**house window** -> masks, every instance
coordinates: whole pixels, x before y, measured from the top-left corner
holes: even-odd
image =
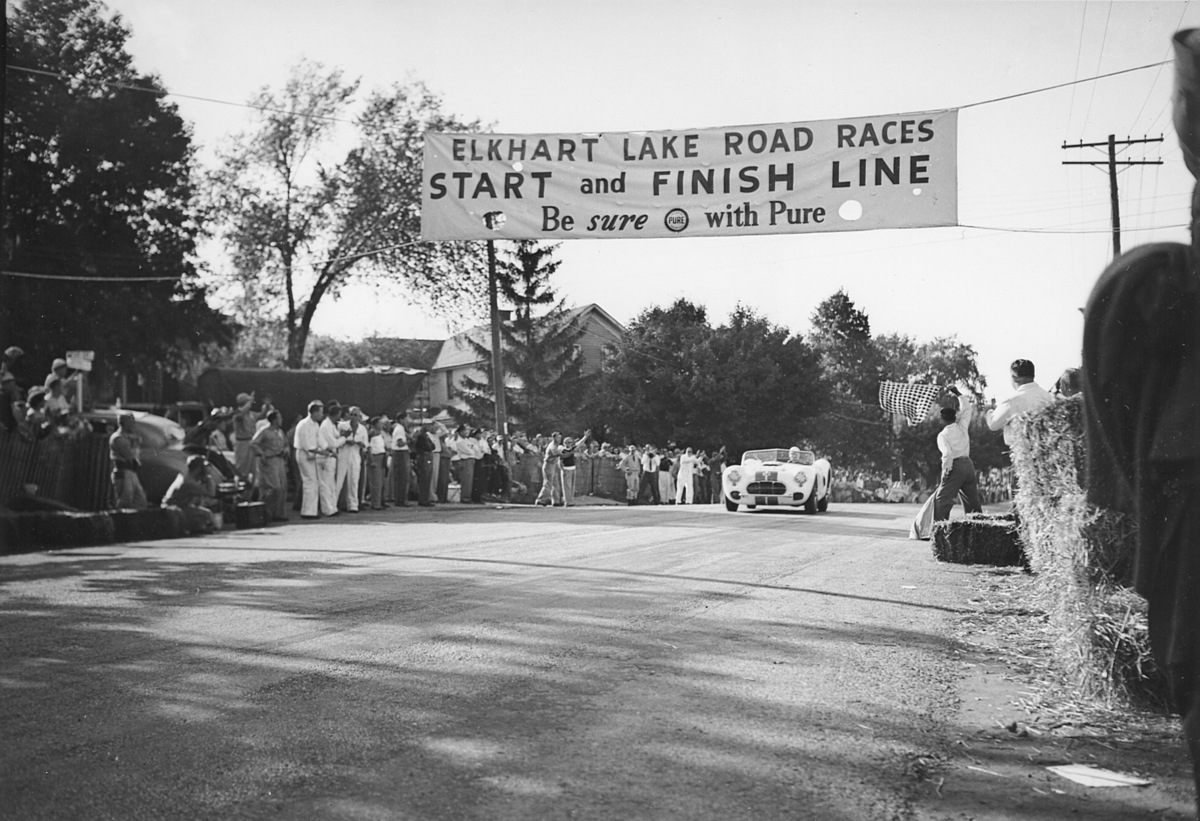
[[[446,384],[446,396],[448,400],[453,398],[455,394],[455,390],[453,374],[453,370],[448,370],[445,372]]]

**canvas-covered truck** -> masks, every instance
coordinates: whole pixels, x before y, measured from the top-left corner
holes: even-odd
[[[420,390],[427,371],[400,367],[374,367],[370,368],[305,370],[209,368],[200,375],[197,384],[198,397],[209,407],[235,407],[238,393],[254,394],[256,405],[268,397],[283,416],[283,427],[288,430],[305,413],[308,403],[313,400],[329,401],[335,400],[344,407],[358,406],[369,416],[385,414],[394,419],[402,415]]]

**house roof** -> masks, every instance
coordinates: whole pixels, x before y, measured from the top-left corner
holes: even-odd
[[[490,325],[481,325],[466,330],[445,340],[430,370],[446,370],[485,362],[486,356],[481,356],[473,342],[491,351]],[[625,330],[624,326],[594,302],[566,311],[566,318],[571,321],[586,321],[589,316],[595,317],[601,324],[608,325],[615,335],[623,334]]]
[[[429,371],[433,367],[445,340],[430,339],[383,337],[374,337],[367,340],[371,346],[372,360]]]

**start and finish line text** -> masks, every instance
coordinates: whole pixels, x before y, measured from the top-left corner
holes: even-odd
[[[667,132],[534,135],[426,133],[422,205],[422,237],[427,240],[632,238],[637,237],[710,236],[944,226],[957,224],[957,114],[955,110],[867,118]]]

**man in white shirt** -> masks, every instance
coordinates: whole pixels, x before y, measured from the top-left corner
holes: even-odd
[[[293,438],[293,444],[296,460],[301,476],[301,518],[314,519],[318,517],[320,476],[317,459],[328,458],[327,454],[323,457],[320,429],[324,415],[324,404],[318,400],[312,400],[308,406],[308,415],[297,424]]]
[[[678,458],[679,471],[677,477],[677,484],[675,498],[675,504],[695,504],[695,497],[694,478],[698,461],[693,449],[689,447]]]
[[[458,456],[458,479],[460,486],[460,502],[467,503],[471,500],[474,484],[474,479],[476,452],[474,440],[471,436],[468,426],[464,425],[459,427],[455,445]]]
[[[957,388],[951,388],[951,392],[958,394],[959,409],[943,408],[940,413],[945,425],[938,435],[937,442],[941,457],[941,482],[935,494],[933,521],[947,520],[959,494],[963,494],[965,513],[982,512],[974,466],[970,456],[969,425],[975,410],[974,404],[969,397],[961,394]]]
[[[1016,392],[987,413],[986,420],[990,430],[995,431],[1003,429],[1004,443],[1011,447],[1013,434],[1011,424],[1012,420],[1024,413],[1038,410],[1054,402],[1053,396],[1035,382],[1035,366],[1030,360],[1017,359],[1010,366],[1013,386]]]
[[[341,414],[341,405],[336,402],[330,402],[325,409],[325,418],[320,424],[318,435],[320,449],[329,455],[317,457],[317,469],[319,481],[319,503],[320,513],[329,516],[337,515],[338,511],[337,505],[338,495],[336,483],[337,477],[337,455],[345,440],[338,428]]]

